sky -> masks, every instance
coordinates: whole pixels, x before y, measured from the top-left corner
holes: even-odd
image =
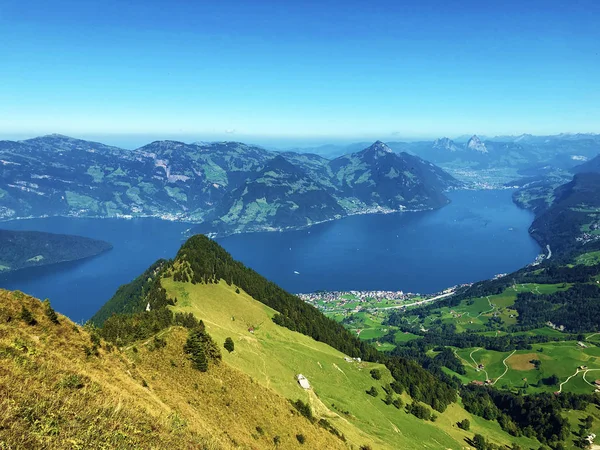
[[[134,0],[122,1],[0,0],[0,137],[14,139],[52,133],[98,139],[114,144],[170,137],[188,141],[225,139],[259,143],[317,143],[380,139],[414,139],[467,134],[497,135],[529,133],[600,132],[600,0],[458,1],[449,0],[387,1],[232,1]]]

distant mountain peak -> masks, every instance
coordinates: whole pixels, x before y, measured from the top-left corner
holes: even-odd
[[[473,135],[469,140],[467,143],[466,147],[469,149],[481,152],[482,153],[487,153],[488,151],[485,145],[477,135]]]
[[[455,143],[454,141],[447,137],[442,137],[444,138],[439,138],[435,140],[433,144],[433,148],[438,149],[447,150],[453,152],[459,150],[459,148]]]
[[[381,141],[378,140],[370,146],[364,150],[365,155],[366,154],[373,154],[376,156],[382,156],[386,154],[390,154],[394,151],[387,145]]]
[[[36,137],[25,140],[21,142],[41,141],[58,140],[66,141],[70,141],[77,140],[77,139],[64,135],[56,133],[53,133],[45,135]]]

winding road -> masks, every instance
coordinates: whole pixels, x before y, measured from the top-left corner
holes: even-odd
[[[564,382],[560,383],[558,392],[561,393],[563,385],[567,383],[570,379],[574,377],[579,373],[583,371],[578,368],[575,373],[567,378]]]
[[[478,366],[479,364],[475,361],[472,354],[482,349],[480,348],[476,348],[471,352],[469,356],[473,362],[474,363],[474,367],[477,371],[481,370],[485,373],[486,379],[487,380],[489,380],[490,379],[488,374],[486,370],[484,369],[479,369]]]
[[[506,363],[506,362],[516,351],[517,350],[512,350],[514,351],[503,360],[503,363],[505,367],[505,371],[496,379],[495,378],[494,382],[491,384],[494,385],[508,372],[509,368],[509,367]]]
[[[491,308],[490,310],[480,312],[476,317],[480,317],[481,315],[486,314],[493,311],[497,307],[491,303],[489,296],[486,296],[488,303]]]

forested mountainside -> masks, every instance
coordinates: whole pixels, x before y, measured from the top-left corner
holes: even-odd
[[[443,191],[461,184],[432,164],[406,154],[396,155],[382,143],[377,143],[363,151],[332,161],[314,155],[270,152],[259,147],[235,142],[185,144],[173,141],[157,141],[135,150],[126,150],[58,135],[51,135],[23,141],[0,141],[0,218],[37,217],[45,215],[66,215],[84,217],[140,217],[149,216],[203,223],[203,231],[226,233],[300,227],[361,212],[392,211],[436,208],[448,203]],[[376,157],[379,152],[386,157]]]
[[[572,170],[573,174],[574,173],[597,172],[596,173],[600,172],[600,154],[586,162],[582,164],[575,166]]]
[[[196,228],[196,232],[233,231],[251,231],[304,226],[357,213],[432,209],[447,204],[448,200],[443,193],[448,188],[461,186],[454,178],[432,164],[405,153],[397,154],[380,141],[364,150],[329,161],[309,155],[280,155],[270,161],[256,176],[227,195],[209,216],[205,223]]]
[[[600,236],[600,173],[579,173],[574,176],[572,181],[556,188],[553,193],[554,199],[548,208],[542,210],[536,217],[530,228],[530,233],[542,246],[549,245],[556,253],[567,252],[579,247],[583,247],[597,241]]]
[[[78,260],[90,257],[111,249],[112,245],[103,241],[78,236],[29,231],[0,230],[0,273],[13,271],[25,268]]]

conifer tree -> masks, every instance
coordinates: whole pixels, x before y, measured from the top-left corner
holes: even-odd
[[[234,342],[231,337],[227,337],[225,340],[224,344],[224,348],[230,353],[234,351]]]
[[[194,330],[190,330],[186,343],[184,346],[184,352],[189,355],[194,368],[205,373],[208,369],[208,360],[204,348],[202,338],[203,333],[199,328]]]
[[[59,324],[58,316],[54,310],[51,306],[49,299],[47,299],[43,301],[44,309],[45,314],[51,322],[55,324]]]
[[[26,324],[31,325],[35,325],[38,323],[37,322],[30,311],[24,306],[22,306],[21,314],[20,316],[21,318]]]

